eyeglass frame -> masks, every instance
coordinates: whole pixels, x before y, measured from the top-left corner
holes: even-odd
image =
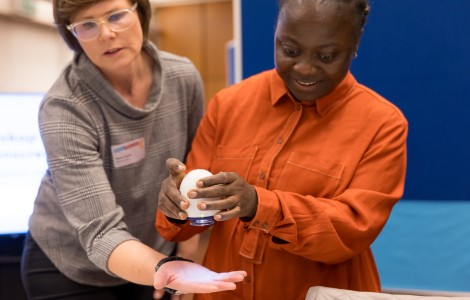
[[[80,21],[67,25],[66,26],[67,29],[73,34],[76,39],[83,41],[90,41],[96,39],[100,34],[101,24],[106,23],[110,29],[114,32],[118,32],[123,31],[129,28],[130,26],[120,30],[116,30],[112,28],[109,23],[109,18],[113,15],[118,14],[124,12],[134,13],[136,10],[138,6],[138,2],[135,2],[130,8],[117,10],[109,13],[99,18],[91,19],[84,19]],[[98,34],[94,37],[89,39],[80,39],[74,29],[79,25],[88,22],[92,22],[98,24],[99,28]]]

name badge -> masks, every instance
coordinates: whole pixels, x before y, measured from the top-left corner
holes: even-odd
[[[145,145],[144,138],[140,138],[120,145],[115,145],[111,147],[112,153],[113,161],[115,168],[118,168],[130,165],[139,162],[145,158]]]

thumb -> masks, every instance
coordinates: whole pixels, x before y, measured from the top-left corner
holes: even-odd
[[[167,285],[168,281],[168,275],[167,273],[162,271],[163,270],[160,270],[154,273],[154,288],[158,290],[162,289]]]
[[[166,161],[166,167],[167,169],[173,177],[177,177],[181,175],[180,174],[185,172],[186,168],[186,167],[182,162],[175,158],[168,158]]]

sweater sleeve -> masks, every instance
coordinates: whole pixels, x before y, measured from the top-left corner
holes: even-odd
[[[123,209],[117,205],[98,150],[98,139],[92,118],[79,102],[69,101],[65,99],[51,98],[45,100],[40,110],[39,118],[41,135],[45,146],[49,168],[55,191],[58,196],[61,210],[70,225],[77,231],[80,243],[90,259],[95,265],[111,274],[107,268],[107,260],[114,248],[125,240],[136,239],[127,231],[127,227],[123,220],[124,216]]]

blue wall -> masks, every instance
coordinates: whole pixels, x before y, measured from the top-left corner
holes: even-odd
[[[277,7],[277,0],[241,0],[241,4],[242,42],[242,77],[245,78],[264,70],[269,69],[274,67],[274,32],[276,23]]]
[[[470,76],[470,0],[371,0],[371,13],[359,49],[359,55],[353,63],[352,70],[358,81],[372,88],[397,105],[409,120],[408,167],[404,199],[395,207],[389,222],[373,247],[384,287],[414,289],[425,289],[455,291],[470,291]],[[243,78],[274,66],[273,40],[277,9],[275,0],[241,0]]]
[[[447,199],[470,200],[470,76],[468,72],[470,68],[470,1],[464,0],[394,0],[385,1],[372,1],[372,10],[359,51],[359,59],[354,62],[353,71],[358,80],[373,88],[400,107],[410,122],[409,144],[409,163],[405,199]]]

